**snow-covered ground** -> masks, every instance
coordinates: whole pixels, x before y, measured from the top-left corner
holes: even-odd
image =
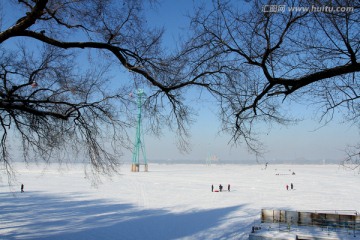
[[[54,166],[44,170],[31,166],[27,168],[21,165],[17,166],[18,175],[16,184],[12,189],[3,181],[0,186],[0,239],[143,239],[247,239],[253,225],[259,223],[261,209],[310,210],[353,210],[360,211],[360,177],[357,173],[345,170],[337,165],[269,165],[266,170],[260,165],[175,165],[165,165],[149,164],[149,172],[130,173],[130,165],[123,165],[119,176],[104,180],[102,184],[95,187],[85,178],[81,167],[75,165],[66,171],[60,171]],[[219,183],[224,186],[223,192],[211,192],[212,183],[217,191]],[[294,183],[294,190],[286,190],[285,186]],[[21,182],[25,185],[25,193],[20,193]],[[231,192],[227,191],[227,184],[231,184]],[[360,239],[360,234],[350,239]]]

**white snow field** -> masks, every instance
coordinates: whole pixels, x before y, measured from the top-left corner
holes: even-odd
[[[130,172],[130,165],[122,165],[121,174],[110,179],[105,179],[101,185],[93,187],[90,180],[84,178],[83,168],[74,164],[68,171],[61,171],[55,166],[48,167],[44,170],[32,166],[26,167],[19,164],[17,168],[18,174],[16,183],[10,189],[3,176],[0,188],[0,239],[95,239],[99,240],[114,239],[152,239],[248,239],[252,226],[260,224],[260,209],[279,209],[304,211],[313,210],[349,210],[360,211],[360,175],[356,172],[346,170],[336,165],[269,165],[265,171],[263,165],[227,165],[175,164],[171,165],[149,164],[149,172]],[[355,236],[341,232],[331,232],[331,236],[335,236],[339,239],[360,239],[360,231]],[[219,183],[224,186],[223,192],[211,192],[212,183],[217,191]],[[274,239],[287,239],[279,237],[284,233],[271,230]],[[294,183],[294,190],[286,190],[285,186]],[[20,193],[21,182],[24,186],[25,193]],[[227,184],[231,184],[231,192],[227,191]]]

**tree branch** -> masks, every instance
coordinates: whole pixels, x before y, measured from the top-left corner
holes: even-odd
[[[31,10],[26,16],[18,20],[16,24],[15,25],[0,33],[0,44],[9,38],[10,38],[23,31],[33,25],[36,21],[43,13],[45,8],[48,1],[49,0],[38,0],[35,5]]]

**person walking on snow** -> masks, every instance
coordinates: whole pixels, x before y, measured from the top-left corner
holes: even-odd
[[[228,184],[228,192],[230,192],[230,184]]]
[[[293,183],[291,183],[291,190],[293,190]]]
[[[214,186],[212,184],[211,189],[212,193],[213,192]]]
[[[223,187],[220,183],[219,187],[219,191],[222,192],[222,189]]]
[[[24,192],[24,186],[25,185],[21,184],[21,192]]]
[[[286,186],[286,190],[288,190],[289,186],[287,184]]]

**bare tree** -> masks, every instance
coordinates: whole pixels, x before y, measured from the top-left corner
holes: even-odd
[[[287,114],[284,108],[293,101],[312,100],[322,111],[321,119],[326,122],[331,120],[336,109],[344,109],[345,118],[358,124],[359,108],[358,102],[359,90],[358,74],[360,70],[359,55],[359,30],[360,9],[358,3],[349,0],[317,1],[304,0],[274,1],[247,1],[234,5],[226,1],[214,1],[211,9],[202,6],[192,17],[190,37],[177,52],[170,53],[162,48],[161,41],[164,29],[149,28],[146,24],[142,1],[88,0],[69,1],[63,0],[20,0],[2,6],[15,8],[20,17],[14,19],[15,14],[9,15],[12,22],[9,26],[4,25],[0,33],[1,52],[0,67],[0,80],[1,161],[11,174],[12,153],[9,149],[9,134],[13,135],[22,141],[22,151],[24,160],[40,158],[47,161],[69,158],[73,151],[91,162],[95,173],[108,173],[116,170],[119,151],[109,151],[109,146],[130,147],[126,131],[132,126],[129,113],[132,107],[132,100],[127,96],[131,90],[139,86],[147,88],[148,97],[145,103],[151,131],[159,135],[163,126],[168,126],[180,136],[180,147],[186,148],[186,139],[192,112],[191,104],[186,101],[186,91],[191,88],[207,91],[218,101],[224,131],[231,133],[235,142],[245,141],[251,150],[258,154],[260,145],[256,129],[257,122],[288,124],[296,120]],[[309,10],[290,10],[291,7],[320,7],[329,4],[340,11]],[[118,73],[118,69],[127,70],[132,77],[128,80],[120,79],[115,82],[111,75]],[[113,85],[120,86],[115,91]],[[4,7],[3,14],[8,13]]]
[[[359,124],[359,78],[360,64],[359,60],[360,50],[360,6],[358,2],[346,0],[321,1],[299,0],[277,1],[264,1],[260,0],[237,2],[214,0],[212,7],[208,12],[203,5],[192,17],[193,37],[185,44],[183,54],[187,56],[192,70],[191,75],[199,77],[218,101],[224,129],[232,134],[234,141],[245,141],[253,152],[261,153],[256,124],[260,122],[288,124],[298,120],[292,116],[288,115],[286,110],[291,102],[314,103],[322,113],[319,119],[325,122],[330,121],[336,110],[344,110],[345,117],[352,120],[355,124]]]
[[[133,100],[127,95],[137,86],[149,88],[148,98],[145,104],[153,133],[159,134],[165,124],[179,133],[180,145],[184,143],[187,132],[187,125],[189,121],[190,108],[183,104],[180,89],[188,85],[196,85],[198,83],[178,81],[180,69],[183,65],[175,55],[165,54],[159,44],[164,30],[149,28],[143,15],[143,1],[83,0],[76,1],[56,0],[18,0],[3,5],[3,14],[10,12],[11,25],[5,27],[0,33],[1,52],[0,67],[0,90],[1,154],[0,161],[10,174],[15,151],[9,147],[9,135],[18,139],[21,144],[22,157],[25,161],[44,160],[45,162],[70,160],[72,158],[79,158],[91,163],[93,173],[109,174],[117,170],[122,148],[132,148],[131,142],[128,138],[128,130],[131,126],[131,114]],[[130,80],[111,81],[111,75],[119,72],[118,65],[133,75]],[[22,16],[14,20],[14,12]],[[120,86],[115,89],[113,85]]]

